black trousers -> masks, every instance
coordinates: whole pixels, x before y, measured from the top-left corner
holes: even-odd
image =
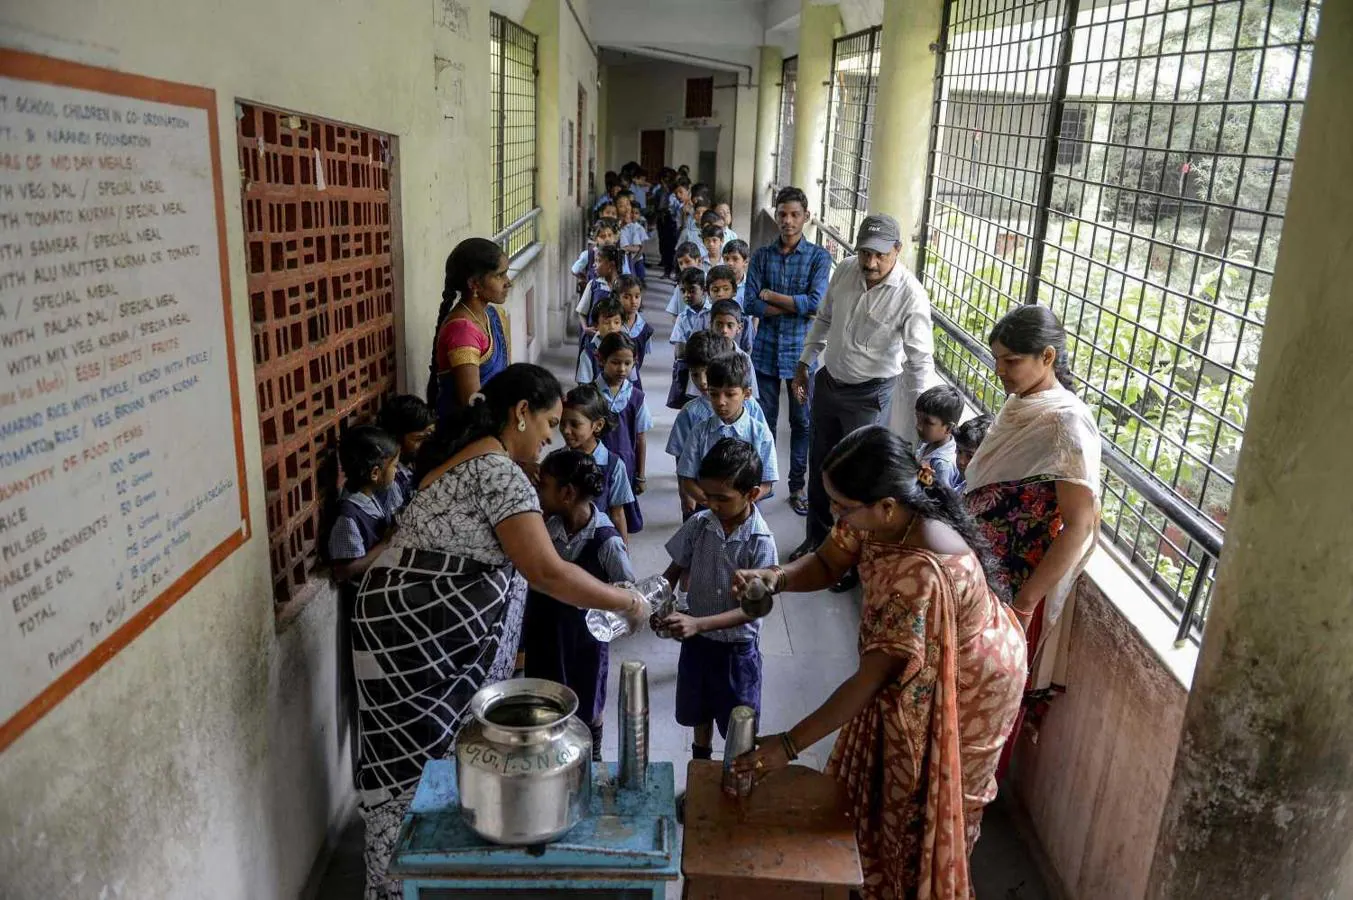
[[[833,525],[829,499],[822,482],[822,466],[828,454],[846,435],[860,427],[876,424],[886,425],[889,420],[896,378],[874,379],[857,384],[847,384],[833,379],[824,366],[816,373],[811,411],[811,437],[808,473],[808,491],[809,512],[805,535],[815,547],[827,538]]]

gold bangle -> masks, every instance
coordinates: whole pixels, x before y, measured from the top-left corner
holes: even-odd
[[[775,581],[770,592],[773,594],[779,594],[783,592],[787,580],[785,572],[781,566],[775,565],[770,569],[775,575]]]

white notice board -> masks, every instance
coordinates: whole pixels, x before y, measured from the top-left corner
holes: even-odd
[[[137,635],[249,536],[231,322],[214,92],[26,54],[0,51],[0,443],[0,751]]]

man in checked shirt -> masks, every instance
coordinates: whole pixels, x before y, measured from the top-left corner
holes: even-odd
[[[789,502],[797,514],[807,516],[809,507],[805,491],[810,441],[809,418],[811,394],[797,395],[790,389],[811,322],[826,291],[831,265],[830,254],[823,248],[803,238],[803,229],[809,220],[807,197],[801,189],[792,186],[781,189],[775,197],[775,211],[780,234],[776,242],[757,249],[749,261],[744,292],[745,313],[760,320],[751,354],[759,388],[759,401],[773,435],[777,427],[782,384],[788,394],[790,431]]]

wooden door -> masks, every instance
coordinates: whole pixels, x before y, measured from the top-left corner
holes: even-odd
[[[649,174],[650,180],[656,182],[657,173],[665,163],[665,147],[666,135],[664,130],[641,130],[640,141],[640,163]]]

